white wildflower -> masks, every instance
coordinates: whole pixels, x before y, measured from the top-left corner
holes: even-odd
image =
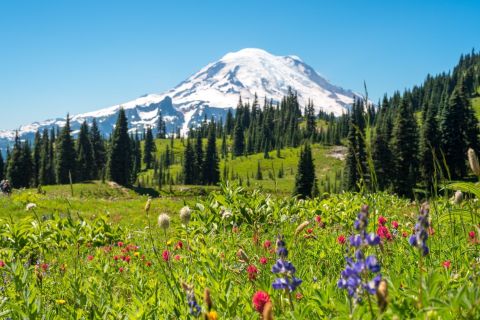
[[[170,226],[170,217],[168,214],[164,213],[163,213],[159,215],[158,219],[158,223],[159,227],[163,229],[163,230],[167,230]]]
[[[38,206],[34,203],[28,203],[26,206],[26,211],[29,211],[34,209]]]
[[[188,225],[190,221],[191,217],[191,210],[188,206],[184,206],[180,211],[180,218],[182,222],[184,225]]]

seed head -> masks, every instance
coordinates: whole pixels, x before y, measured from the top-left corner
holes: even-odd
[[[459,190],[457,190],[454,195],[453,203],[457,205],[459,205],[463,200],[463,193]]]
[[[387,282],[383,279],[379,282],[378,288],[376,293],[377,295],[377,301],[379,308],[381,312],[384,312],[388,304],[388,286]]]
[[[151,197],[149,197],[146,203],[145,207],[145,211],[148,213],[150,209],[151,205],[151,201],[152,201]]]
[[[184,225],[188,225],[190,221],[191,217],[191,210],[188,206],[184,206],[180,211],[180,218],[182,222]]]
[[[308,220],[303,222],[296,228],[295,232],[295,236],[299,234],[301,232],[308,226],[309,222]]]
[[[159,227],[163,229],[163,230],[167,230],[170,226],[170,217],[168,214],[164,213],[163,213],[159,215],[158,219],[158,223]]]
[[[478,176],[480,176],[480,166],[478,158],[475,152],[472,148],[469,148],[468,151],[468,158],[471,170]]]

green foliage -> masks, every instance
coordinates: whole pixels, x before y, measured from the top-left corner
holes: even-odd
[[[124,109],[122,107],[119,112],[112,138],[108,161],[108,171],[110,180],[111,180],[121,185],[129,185],[131,180],[131,148],[130,139],[128,133],[128,125]]]

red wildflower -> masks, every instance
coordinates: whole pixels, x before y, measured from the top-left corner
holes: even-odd
[[[267,249],[271,247],[271,242],[270,240],[266,240],[263,244],[263,246],[266,250]]]
[[[297,292],[295,296],[297,300],[301,300],[303,297],[303,295],[299,292]]]
[[[247,267],[247,271],[249,280],[256,280],[257,274],[258,274],[258,270],[254,265],[250,265]]]
[[[400,224],[396,221],[394,221],[392,222],[392,226],[394,229],[398,229],[399,225]]]
[[[66,272],[66,268],[67,268],[66,264],[62,263],[60,266],[60,270],[63,274],[64,273]]]
[[[94,259],[94,256],[92,255],[88,255],[87,258],[90,262],[91,261]]]
[[[170,259],[170,252],[168,250],[164,250],[162,254],[162,257],[165,262],[168,262]]]
[[[469,237],[471,241],[475,240],[476,236],[475,231],[470,231],[468,234]]]
[[[119,247],[123,247],[124,243],[122,241],[118,241],[120,242],[117,242],[117,246]]]
[[[337,241],[338,243],[343,245],[346,241],[346,237],[344,235],[340,235],[339,237],[338,235]]]
[[[130,262],[131,258],[130,256],[125,256],[123,260],[127,262],[128,264]]]
[[[122,267],[121,268],[120,266],[119,271],[121,274],[124,270],[124,268]]]
[[[407,236],[408,238],[408,233],[405,231],[402,232],[402,237],[406,238]]]
[[[317,215],[315,218],[315,220],[317,223],[321,223],[322,221],[322,220],[321,216]]]
[[[183,248],[183,243],[184,242],[180,241],[176,244],[175,249],[176,250],[178,250]]]
[[[116,255],[112,258],[116,261],[118,261],[119,257]]]
[[[378,218],[378,223],[382,226],[383,226],[387,223],[387,219],[385,217],[381,216]]]
[[[174,258],[177,262],[178,261],[181,259],[181,256],[179,255],[175,255]]]
[[[429,227],[428,230],[429,235],[431,236],[435,234],[435,230],[431,227]]]
[[[260,264],[265,265],[267,264],[267,258],[265,257],[261,257],[259,260]]]
[[[234,233],[238,233],[239,232],[239,228],[237,226],[233,226],[232,228],[232,232]]]
[[[270,299],[269,294],[263,291],[258,291],[253,295],[252,300],[252,302],[254,306],[255,310],[261,314],[263,313],[264,307],[266,303],[270,302]]]
[[[377,230],[377,235],[380,236],[381,239],[385,239],[390,240],[392,239],[392,236],[387,227],[383,225],[380,225]]]
[[[449,260],[447,260],[443,262],[442,265],[444,268],[449,269],[451,265],[451,261]]]
[[[48,269],[48,264],[44,263],[43,263],[39,266],[44,270],[42,271],[47,271]]]
[[[5,262],[2,260],[0,260],[0,268],[3,268],[5,266]]]
[[[309,234],[310,234],[314,231],[312,230],[314,229],[310,228],[305,231]]]
[[[145,263],[147,267],[149,267],[153,264],[149,261],[148,261]]]

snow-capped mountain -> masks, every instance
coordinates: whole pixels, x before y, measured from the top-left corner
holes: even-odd
[[[354,93],[332,84],[322,77],[311,67],[295,56],[276,56],[260,49],[247,48],[236,52],[229,53],[216,62],[211,63],[172,89],[161,94],[149,94],[131,101],[96,111],[73,116],[71,120],[72,128],[74,135],[84,120],[90,121],[95,117],[102,132],[108,134],[112,131],[120,106],[125,110],[132,130],[156,125],[160,110],[166,122],[168,132],[173,132],[180,127],[183,134],[187,133],[189,128],[198,124],[204,117],[225,118],[229,108],[235,108],[241,95],[243,100],[252,102],[255,92],[262,106],[264,97],[278,102],[287,94],[289,86],[296,91],[301,105],[305,105],[308,99],[312,100],[317,111],[322,110],[339,115],[353,102]],[[21,139],[32,139],[36,131],[57,126],[62,127],[66,121],[63,117],[21,126],[18,130]],[[4,148],[14,139],[15,131],[0,130],[0,148]]]

